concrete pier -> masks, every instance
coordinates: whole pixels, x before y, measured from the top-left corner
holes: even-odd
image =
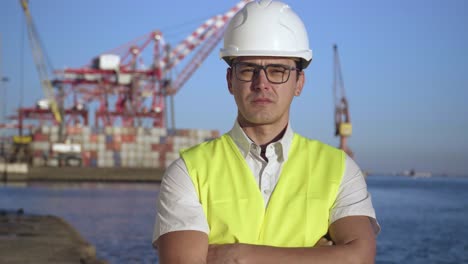
[[[95,248],[82,238],[78,232],[70,225],[62,219],[55,216],[27,215],[20,209],[16,211],[7,211],[0,209],[0,263],[23,264],[31,263],[38,264],[69,264],[103,264],[108,262],[96,258],[96,252]]]

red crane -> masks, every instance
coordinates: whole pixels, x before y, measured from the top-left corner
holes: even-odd
[[[346,97],[343,79],[341,69],[339,55],[337,45],[333,45],[334,55],[334,75],[333,88],[334,96],[335,114],[334,118],[335,122],[335,136],[339,136],[340,138],[339,148],[343,150],[351,157],[355,156],[350,148],[349,148],[347,140],[352,134],[352,127],[350,115],[349,110],[349,106],[348,101]]]
[[[165,40],[161,31],[157,30],[149,33],[117,48],[102,54],[93,59],[91,63],[82,68],[68,68],[54,72],[60,77],[53,82],[64,87],[64,97],[71,97],[74,105],[82,108],[84,104],[98,102],[99,106],[95,113],[95,126],[115,126],[119,119],[123,127],[141,126],[150,122],[152,127],[167,127],[169,113],[172,117],[172,123],[174,127],[174,114],[167,111],[168,97],[172,98],[191,76],[221,39],[227,23],[249,0],[243,0],[224,14],[213,16],[207,20],[193,32],[173,48]],[[172,70],[197,48],[190,61],[186,63],[182,71],[173,78]],[[146,64],[143,55],[148,48],[153,48],[150,63]]]

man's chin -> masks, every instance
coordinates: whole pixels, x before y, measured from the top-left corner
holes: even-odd
[[[260,126],[261,125],[268,125],[274,123],[274,119],[270,114],[267,114],[263,115],[258,115],[248,118],[246,121],[251,124],[254,125]]]

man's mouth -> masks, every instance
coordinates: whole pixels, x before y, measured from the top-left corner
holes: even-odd
[[[253,99],[252,102],[255,104],[267,104],[272,103],[272,100],[268,98],[255,98],[257,99]]]

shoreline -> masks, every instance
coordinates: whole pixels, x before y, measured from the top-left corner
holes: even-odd
[[[79,167],[29,167],[27,173],[12,173],[0,172],[0,182],[8,183],[9,182],[154,182],[158,183],[161,182],[164,171],[163,169],[150,168],[101,168]]]

